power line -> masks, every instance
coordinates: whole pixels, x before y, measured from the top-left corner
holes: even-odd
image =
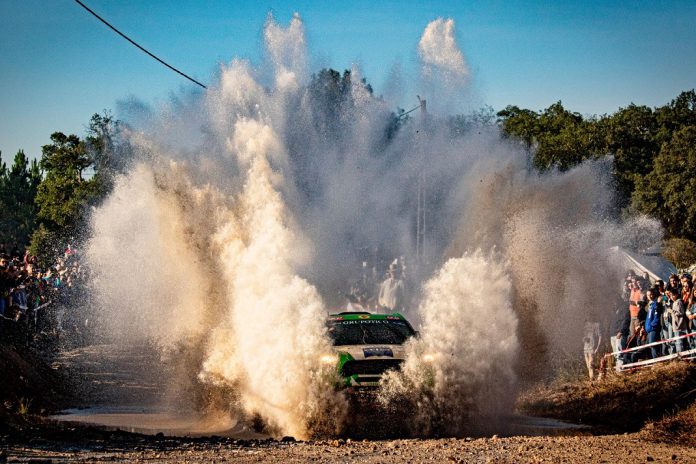
[[[139,49],[154,59],[167,67],[177,73],[196,84],[205,89],[207,89],[207,87],[198,81],[170,65],[147,50],[125,35],[96,13],[79,0],[75,0],[78,4],[90,13],[115,32]]]

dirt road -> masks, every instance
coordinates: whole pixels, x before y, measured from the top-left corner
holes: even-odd
[[[532,462],[572,463],[597,462],[617,463],[656,462],[696,462],[696,449],[680,445],[660,444],[645,440],[645,434],[591,436],[587,429],[561,428],[552,421],[512,415],[506,422],[508,429],[516,421],[522,421],[510,436],[450,439],[352,440],[336,440],[297,442],[289,438],[283,441],[267,439],[241,439],[239,434],[202,438],[181,438],[151,434],[140,435],[116,430],[146,430],[148,415],[139,413],[122,423],[91,422],[103,426],[97,428],[66,422],[32,426],[12,436],[0,436],[0,462],[102,462],[193,463],[226,462],[243,463],[276,462],[302,463],[309,462],[358,462],[362,463],[405,462],[482,462],[509,463]],[[63,354],[60,363],[78,373],[84,389],[85,405],[107,406],[136,405],[157,400],[162,392],[150,378],[134,375],[132,365],[145,365],[150,357],[142,351],[137,363],[132,362],[133,353],[107,346],[90,347]],[[164,430],[160,423],[150,428]],[[124,413],[115,417],[122,421]]]
[[[509,463],[532,462],[564,463],[597,462],[615,463],[666,462],[696,462],[696,450],[686,447],[653,443],[642,440],[634,435],[609,435],[603,436],[547,437],[528,437],[370,441],[355,442],[339,440],[312,442],[245,441],[226,439],[183,440],[165,438],[115,439],[79,444],[62,443],[61,445],[37,442],[28,446],[12,445],[4,448],[6,462],[75,462],[220,463],[224,462],[247,463],[270,462],[296,463],[315,462],[358,462],[362,463],[405,462],[411,463],[430,462],[482,462]]]

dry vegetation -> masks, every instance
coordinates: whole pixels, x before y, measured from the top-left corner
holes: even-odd
[[[668,415],[657,421],[648,423],[641,432],[642,438],[657,441],[676,443],[689,446],[696,447],[696,403],[692,403],[690,406],[672,415]]]
[[[604,380],[592,382],[585,381],[562,383],[539,388],[523,393],[518,402],[518,409],[525,414],[562,419],[573,422],[587,424],[615,431],[637,431],[643,427],[644,438],[659,440],[680,440],[696,427],[696,364],[680,361],[622,374],[609,373]]]

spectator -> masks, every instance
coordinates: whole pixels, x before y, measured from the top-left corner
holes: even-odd
[[[662,340],[671,340],[674,336],[672,318],[670,310],[671,306],[671,301],[667,296],[665,288],[665,283],[661,280],[656,280],[655,289],[658,294],[657,300],[662,306],[662,318],[661,325],[662,329],[661,336]],[[672,342],[668,342],[664,346],[663,350],[665,355],[676,352]]]
[[[679,277],[675,274],[671,274],[669,277],[668,282],[665,289],[668,290],[677,290],[680,294],[681,290],[681,285]]]
[[[647,343],[650,344],[660,341],[662,309],[662,305],[657,300],[657,292],[653,289],[647,290],[648,308],[645,323],[645,330],[647,334]],[[651,348],[652,359],[662,356],[662,347],[657,345],[649,347]]]
[[[645,289],[651,288],[653,285],[652,281],[648,272],[646,270],[639,279],[640,279],[642,288]]]
[[[686,305],[691,298],[692,288],[692,282],[691,275],[687,274],[683,274],[681,277],[681,287],[682,299]]]
[[[380,286],[378,298],[378,305],[388,311],[403,311],[405,300],[405,290],[403,282],[399,276],[399,270],[396,263],[392,263],[389,267],[387,277]]]
[[[677,337],[683,336],[688,333],[689,319],[687,319],[687,313],[686,308],[681,298],[680,290],[674,287],[667,291],[667,294],[671,302],[670,311],[672,319],[672,324],[674,336]],[[675,348],[678,353],[683,351],[687,345],[684,339],[679,339],[675,341]]]
[[[590,380],[594,380],[595,376],[594,371],[594,358],[601,344],[601,337],[599,323],[595,322],[587,321],[585,323],[583,343],[585,363],[587,367]]]
[[[630,329],[630,334],[635,334],[637,327],[641,326],[641,322],[643,319],[642,315],[643,295],[641,289],[640,279],[634,278],[631,282],[631,290],[629,304],[629,310],[631,318]]]
[[[630,333],[630,325],[631,317],[627,307],[623,304],[623,300],[621,305],[617,306],[611,332],[612,335],[611,342],[613,352],[618,352],[624,350],[627,345],[627,341]],[[620,367],[625,361],[625,355],[618,353],[615,355],[617,367]]]

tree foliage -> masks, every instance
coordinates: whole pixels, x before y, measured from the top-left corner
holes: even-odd
[[[567,170],[587,159],[608,155],[613,156],[614,174],[619,208],[630,207],[658,218],[662,221],[669,237],[684,237],[692,240],[696,239],[696,188],[694,184],[696,177],[696,165],[694,161],[696,117],[696,91],[691,90],[682,93],[669,103],[661,107],[653,108],[632,104],[609,115],[588,118],[567,110],[558,102],[539,112],[510,106],[497,113],[499,124],[504,135],[517,140],[534,154],[534,165],[541,170],[554,169]]]
[[[565,109],[560,101],[540,112],[535,112],[510,105],[498,113],[499,121],[505,134],[519,139],[527,148],[535,150],[534,165],[541,170],[556,168],[563,171],[572,167],[591,157],[597,156],[601,137],[593,120],[586,120],[578,113],[574,113]]]
[[[30,163],[24,152],[20,149],[14,157],[13,163],[8,170],[5,163],[0,160],[0,207],[3,213],[0,217],[0,242],[13,244],[20,247],[26,244],[36,224],[37,216],[37,208],[35,204],[35,199],[42,175],[38,164],[35,160]]]
[[[696,263],[696,243],[687,239],[676,238],[666,240],[663,246],[663,255],[679,269],[685,269]]]
[[[36,202],[39,208],[39,218],[50,231],[56,231],[63,230],[69,233],[73,230],[81,217],[84,209],[99,189],[93,178],[88,180],[83,178],[84,171],[94,163],[87,152],[85,143],[75,135],[66,135],[60,132],[56,132],[51,135],[51,143],[42,147],[43,153],[40,164],[45,173],[45,178],[39,187]]]
[[[637,210],[660,218],[668,234],[673,237],[683,237],[693,241],[696,240],[696,124],[685,127],[674,133],[670,141],[663,145],[653,164],[654,168],[646,175],[639,178],[633,195],[633,205]]]
[[[44,261],[52,254],[60,251],[65,240],[75,237],[83,223],[83,219],[88,208],[99,203],[110,190],[114,174],[120,167],[114,162],[118,144],[118,122],[108,112],[102,115],[96,114],[91,118],[87,131],[87,136],[84,140],[75,135],[67,135],[61,132],[56,132],[51,135],[51,143],[43,146],[41,159],[38,165],[46,176],[36,187],[34,203],[38,225],[34,230],[31,240],[31,251]]]

